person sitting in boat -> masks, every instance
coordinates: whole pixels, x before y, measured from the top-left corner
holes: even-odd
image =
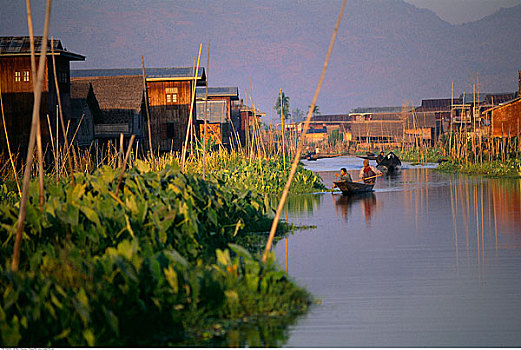
[[[369,164],[369,160],[365,159],[364,159],[363,163],[363,167],[360,171],[359,176],[363,180],[365,184],[374,184],[376,180],[376,176],[384,174],[381,171],[377,169],[373,166]]]
[[[376,160],[377,164],[380,164],[383,159],[385,158],[384,151],[381,151],[379,155],[377,156]]]
[[[340,174],[335,173],[334,175],[337,177],[339,177],[339,181],[345,181],[352,182],[352,179],[350,174],[348,173],[347,172],[346,168],[341,168]]]
[[[339,177],[339,181],[343,181],[352,182],[352,179],[350,174],[348,173],[347,172],[346,168],[341,168],[340,174],[336,173],[334,174],[336,179],[336,177]],[[336,186],[337,185],[333,184],[332,190],[336,187]]]

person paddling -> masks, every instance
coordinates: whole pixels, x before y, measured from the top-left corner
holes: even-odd
[[[363,180],[365,184],[374,184],[377,176],[383,175],[384,174],[373,166],[369,165],[369,161],[368,159],[364,159],[363,163],[363,167],[360,171],[359,176]]]
[[[340,174],[336,173],[334,174],[336,179],[336,177],[339,177],[339,181],[343,181],[352,182],[352,179],[350,174],[348,173],[346,168],[341,168]],[[336,186],[337,185],[333,184],[332,190],[336,187]]]

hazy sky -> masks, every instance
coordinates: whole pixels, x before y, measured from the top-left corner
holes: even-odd
[[[84,55],[87,60],[71,63],[71,69],[104,68],[135,68],[141,66],[141,55],[148,67],[192,66],[199,46],[203,42],[201,65],[206,66],[206,43],[211,40],[210,86],[238,86],[241,99],[254,95],[255,105],[269,115],[281,88],[291,99],[291,108],[306,109],[312,99],[337,15],[341,4],[340,0],[53,0],[50,34],[59,39],[70,51]],[[459,27],[459,24],[476,21],[501,9],[521,5],[521,0],[404,0],[348,0],[346,9],[318,103],[323,114],[348,113],[352,108],[384,105],[399,106],[412,100],[419,105],[422,98],[445,98],[451,96],[452,81],[457,95],[463,91],[471,91],[478,74],[481,92],[509,92],[517,89],[517,70],[521,68],[521,36],[521,7],[503,12],[489,20]],[[0,36],[27,35],[26,9],[24,0],[12,0],[0,12]],[[45,0],[31,0],[36,35],[42,35]],[[412,5],[430,10],[415,10]]]
[[[420,8],[426,8],[433,11],[442,19],[452,24],[461,24],[481,19],[482,18],[493,13],[501,8],[506,8],[515,6],[521,4],[521,0],[404,0]]]

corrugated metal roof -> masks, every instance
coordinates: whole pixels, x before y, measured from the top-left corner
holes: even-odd
[[[146,68],[145,71],[146,78],[149,80],[187,80],[193,78],[193,67],[171,67],[169,68]],[[71,70],[71,77],[104,77],[127,76],[142,76],[142,68],[123,68],[121,69],[95,69],[75,70]],[[198,85],[204,85],[206,80],[205,70],[204,67],[199,67],[197,76],[198,78]]]
[[[31,55],[30,42],[30,36],[10,36],[8,37],[0,37],[0,55],[4,56],[25,55]],[[73,53],[66,50],[63,47],[60,40],[56,39],[54,41],[53,49],[56,55],[61,55],[73,60],[84,60],[85,56]],[[42,36],[34,36],[34,47],[35,53],[40,53],[42,48],[43,38]],[[48,55],[51,55],[51,40],[48,38]]]
[[[208,96],[216,96],[220,97],[223,96],[227,96],[236,97],[237,100],[239,97],[238,87],[208,87]],[[204,98],[206,95],[206,88],[197,88],[196,91],[196,98]]]
[[[351,113],[394,113],[403,111],[401,106],[385,106],[383,107],[359,107],[352,110]]]

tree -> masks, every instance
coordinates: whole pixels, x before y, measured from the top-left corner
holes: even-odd
[[[319,109],[319,106],[317,105],[315,105],[313,110],[312,112],[313,116],[320,115],[321,113]],[[308,105],[308,110],[311,106],[312,105]]]
[[[304,120],[305,116],[306,116],[304,112],[299,108],[297,108],[292,111],[293,117],[294,122],[296,122]]]
[[[281,112],[281,95],[282,97],[282,103],[283,107],[284,119],[288,119],[289,117],[289,102],[290,98],[284,94],[283,90],[278,96],[277,99],[275,106],[273,107],[277,112],[280,118]]]

